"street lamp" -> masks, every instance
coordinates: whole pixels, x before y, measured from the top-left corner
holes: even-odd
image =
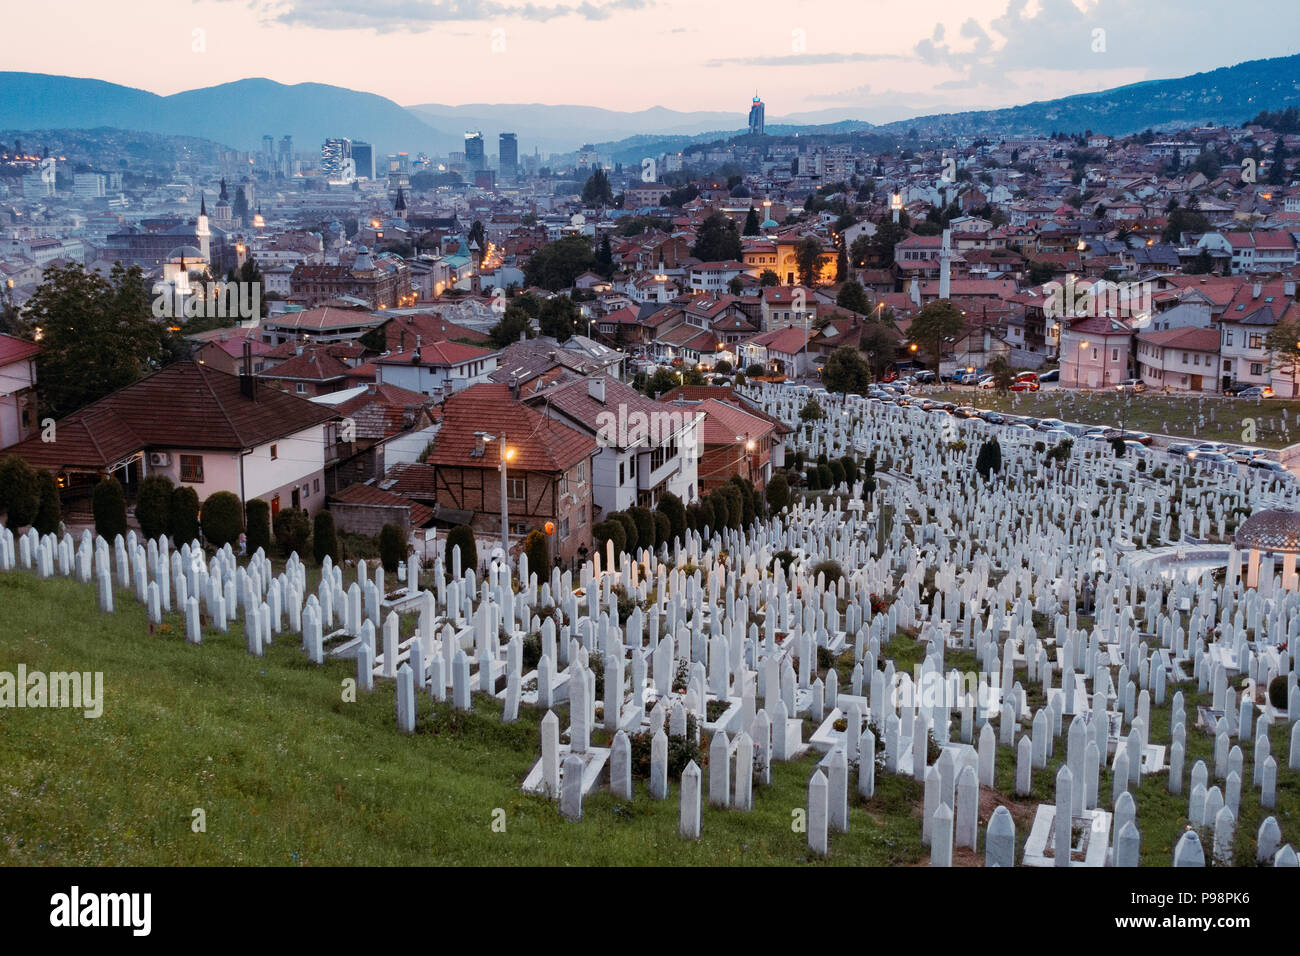
[[[503,560],[508,567],[509,561],[509,534],[508,511],[507,478],[507,464],[515,455],[515,449],[507,447],[506,436],[504,432],[499,436],[494,436],[480,431],[478,435],[485,442],[498,441],[499,455],[500,488],[501,506],[501,531],[503,555]]]

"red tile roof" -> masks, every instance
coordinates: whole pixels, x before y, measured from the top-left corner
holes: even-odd
[[[436,342],[423,342],[419,348],[415,350],[413,341],[411,351],[401,352],[394,352],[373,360],[376,365],[402,365],[417,364],[427,367],[448,367],[496,354],[491,350],[444,340]]]
[[[417,502],[371,485],[359,483],[349,486],[328,496],[331,501],[350,504],[409,507],[411,528],[424,527],[434,519],[433,510]]]
[[[25,341],[8,335],[0,335],[0,366],[11,364],[31,358],[41,351],[40,346]]]
[[[104,468],[143,450],[177,448],[211,449],[236,451],[261,445],[337,418],[334,410],[268,387],[258,387],[255,400],[242,395],[239,377],[189,360],[172,364],[61,419],[57,424],[58,441],[46,443],[35,437],[10,448],[32,463],[56,470],[66,467]]]
[[[509,385],[477,384],[456,393],[444,402],[442,424],[427,462],[439,467],[465,467],[495,469],[499,461],[499,455],[494,442],[488,442],[484,455],[473,454],[478,444],[475,432],[483,432],[495,436],[506,435],[508,447],[516,451],[509,463],[510,468],[530,471],[556,472],[565,470],[598,451],[596,441],[574,429],[545,417],[539,412],[511,398]]]

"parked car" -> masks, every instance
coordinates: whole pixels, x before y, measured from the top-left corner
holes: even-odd
[[[1176,455],[1186,457],[1195,451],[1197,446],[1191,444],[1181,443],[1171,443],[1167,448],[1167,452],[1172,455]]]
[[[1257,457],[1248,462],[1249,467],[1275,475],[1280,478],[1290,479],[1292,476],[1290,471],[1283,465],[1279,462],[1267,458]]]
[[[1225,465],[1232,464],[1232,460],[1226,455],[1220,452],[1214,452],[1210,451],[1202,452],[1197,451],[1187,457],[1198,465]]]
[[[953,376],[953,381],[958,384],[967,385],[975,385],[981,378],[985,377],[985,373],[983,369],[966,368],[957,370]]]
[[[1225,395],[1232,396],[1236,396],[1252,386],[1248,383],[1238,382],[1234,382],[1226,386],[1223,389]]]
[[[1060,369],[1053,369],[1038,375],[1039,384],[1044,387],[1059,385],[1060,377]]]
[[[938,377],[935,372],[926,370],[916,372],[911,379],[917,384],[934,384],[938,381]]]
[[[980,389],[993,389],[996,383],[993,376],[987,376],[979,380],[976,387]]]
[[[1041,387],[1037,373],[1030,371],[1024,371],[1017,374],[1010,388],[1011,391],[1021,392],[1026,391],[1038,391]]]
[[[1064,429],[1050,429],[1045,431],[1040,432],[1042,439],[1050,445],[1057,444],[1063,441],[1072,441],[1074,436]]]
[[[1194,447],[1194,451],[1198,453],[1220,453],[1226,455],[1230,448],[1228,445],[1220,442],[1203,442],[1198,444]]]
[[[1264,385],[1253,385],[1239,392],[1236,397],[1246,399],[1274,398],[1276,394],[1275,390],[1270,386]]]
[[[979,417],[988,424],[999,425],[1004,424],[1005,418],[998,412],[990,410],[984,410],[979,413]]]
[[[1058,419],[1049,418],[1039,420],[1036,427],[1041,431],[1045,431],[1053,429],[1063,429],[1065,423]]]
[[[1252,460],[1268,454],[1264,449],[1256,448],[1238,448],[1227,453],[1229,457],[1240,464],[1250,464]]]
[[[968,419],[977,418],[980,412],[972,406],[959,406],[954,413],[957,417]]]
[[[1144,392],[1148,389],[1145,383],[1141,378],[1130,378],[1122,381],[1116,385],[1116,390],[1120,392],[1139,393]]]

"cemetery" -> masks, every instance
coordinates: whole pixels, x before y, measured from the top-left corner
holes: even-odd
[[[346,567],[204,550],[198,543],[0,531],[0,652],[29,666],[104,671],[104,716],[96,721],[59,711],[6,713],[0,795],[8,856],[23,862],[795,864],[1041,867],[1296,866],[1294,816],[1300,809],[1300,701],[1294,652],[1300,632],[1300,503],[1294,490],[1233,473],[1196,471],[1176,458],[1117,458],[1105,443],[1035,449],[1033,435],[832,398],[819,419],[802,418],[803,399],[764,384],[749,396],[795,429],[789,453],[860,460],[863,473],[744,527],[686,531],[661,549],[616,555],[612,542],[575,570],[529,568],[527,557],[466,569],[457,550],[424,569],[413,558],[392,576],[364,561]]]

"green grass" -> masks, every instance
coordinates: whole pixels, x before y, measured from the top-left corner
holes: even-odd
[[[1247,400],[1219,397],[1189,397],[1153,393],[1123,394],[1111,391],[1085,391],[1048,389],[1035,393],[1007,393],[969,388],[927,391],[926,397],[1011,414],[1114,427],[1122,422],[1125,429],[1165,434],[1204,441],[1222,441],[1271,448],[1285,447],[1300,440],[1300,426],[1289,432],[1283,427],[1288,420],[1294,424],[1300,411],[1300,400]],[[1204,427],[1199,424],[1200,415],[1205,417]]]
[[[206,634],[203,646],[188,646],[176,617],[151,636],[142,608],[121,591],[114,616],[97,614],[92,589],[66,580],[39,581],[23,572],[0,575],[0,669],[103,671],[104,714],[95,720],[68,709],[0,710],[0,865],[686,864],[691,865],[794,864],[809,861],[805,835],[792,830],[793,811],[806,806],[806,785],[817,758],[775,765],[773,785],[757,790],[752,814],[703,808],[703,838],[696,842],[679,839],[677,787],[664,802],[651,801],[641,781],[630,804],[602,792],[588,799],[582,823],[561,820],[554,803],[519,792],[520,783],[539,753],[536,713],[525,708],[519,724],[501,725],[498,703],[477,698],[472,714],[457,714],[420,696],[418,732],[408,738],[395,730],[393,686],[383,681],[353,704],[342,702],[342,682],[355,674],[347,662],[310,666],[293,636],[282,636],[261,660],[247,656],[237,625],[228,635]],[[910,864],[927,858],[919,841],[919,787],[906,779],[878,775],[877,796],[865,804],[852,795],[851,833],[831,835],[829,863],[844,865]],[[196,807],[206,814],[206,833],[191,832]],[[493,830],[494,810],[504,811],[505,832]]]

